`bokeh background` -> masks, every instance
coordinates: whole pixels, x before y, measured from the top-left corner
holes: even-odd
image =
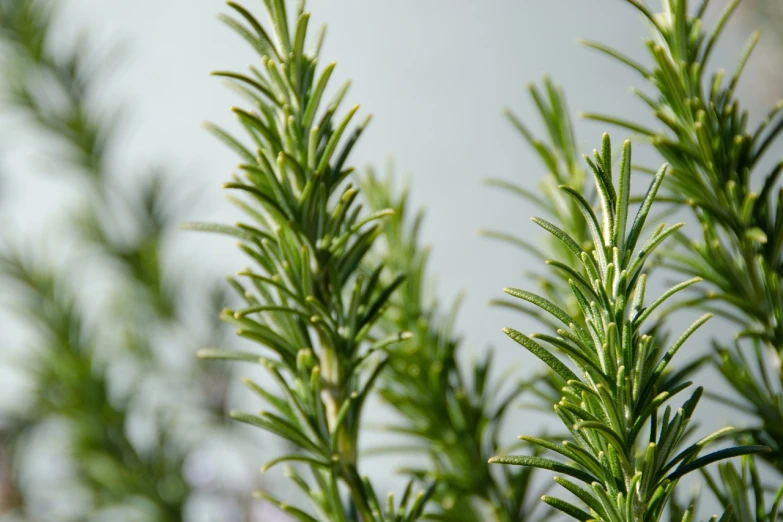
[[[348,98],[376,116],[353,158],[356,166],[392,167],[412,185],[413,202],[428,209],[423,235],[433,248],[431,271],[438,276],[432,291],[445,303],[461,292],[467,294],[457,323],[472,354],[494,346],[504,365],[516,365],[520,376],[532,374],[540,365],[499,331],[508,324],[526,332],[536,328],[530,320],[486,305],[504,286],[532,286],[525,273],[537,269],[539,261],[477,235],[477,229],[497,229],[529,238],[540,233],[528,219],[531,210],[510,197],[481,185],[488,176],[535,184],[545,171],[500,113],[507,106],[539,131],[525,85],[547,74],[565,87],[571,110],[623,114],[626,119],[647,122],[651,118],[628,90],[638,79],[604,57],[579,45],[579,38],[598,40],[644,60],[644,25],[632,9],[617,0],[433,0],[419,1],[313,0],[308,4],[315,21],[329,24],[323,55],[338,62],[335,77],[354,80]],[[121,186],[133,188],[150,168],[162,166],[173,184],[172,198],[183,201],[181,220],[231,221],[236,217],[219,188],[236,162],[233,154],[201,128],[204,119],[234,129],[230,108],[237,100],[209,71],[217,69],[242,70],[256,58],[241,41],[214,17],[225,6],[214,0],[53,0],[56,40],[66,50],[79,35],[88,35],[88,47],[109,53],[90,107],[117,125],[118,137],[107,159]],[[79,187],[67,176],[52,175],[59,168],[55,153],[20,116],[0,110],[1,230],[10,243],[43,246],[51,257],[67,256],[69,231],[60,217],[82,204]],[[730,27],[712,64],[731,70],[751,29],[763,27],[762,43],[739,90],[754,120],[782,95],[781,70],[783,45],[779,2],[746,1],[742,13]],[[245,263],[231,240],[186,231],[168,235],[164,260],[198,284],[219,283],[224,275],[240,269]],[[276,440],[243,432],[241,441],[217,438],[207,446],[207,471],[241,492],[265,481],[279,487],[279,474],[261,478],[257,467],[275,452]],[[12,409],[25,401],[25,385],[10,365],[4,364],[0,377],[1,407]],[[400,461],[378,457],[366,460],[366,471],[389,489],[400,487],[393,471]],[[549,422],[545,416],[520,410],[506,428],[509,439]],[[586,153],[598,144],[606,126],[577,119],[578,142]],[[188,520],[229,520],[233,512],[219,501],[189,510]],[[708,401],[700,408],[705,430],[724,425],[735,413]],[[691,356],[707,350],[706,337],[734,335],[731,329],[717,321],[686,345]],[[9,354],[25,335],[10,317],[3,318],[0,354]],[[88,264],[81,273],[85,287],[100,293],[102,272]],[[243,391],[229,392],[230,406],[259,407]],[[386,444],[389,435],[370,431],[363,441],[368,447]],[[169,362],[174,368],[191,365],[187,349]],[[708,389],[721,383],[709,369],[699,376]],[[639,149],[637,159],[652,166],[658,161],[652,153]],[[388,410],[372,408],[370,422],[383,422]],[[254,520],[273,520],[275,515],[255,507]],[[689,315],[676,320],[673,329],[689,324]],[[44,452],[40,472],[51,471]],[[621,131],[613,132],[615,143],[626,137]]]

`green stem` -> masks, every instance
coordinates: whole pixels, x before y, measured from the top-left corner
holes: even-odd
[[[343,467],[343,478],[350,490],[351,497],[359,513],[362,522],[372,522],[375,518],[367,502],[362,481],[354,465],[349,464]]]

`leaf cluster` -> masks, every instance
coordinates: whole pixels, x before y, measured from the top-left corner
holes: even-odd
[[[96,354],[97,341],[76,303],[73,293],[63,282],[63,277],[37,265],[23,256],[13,254],[2,257],[2,275],[14,284],[15,306],[20,317],[28,321],[37,333],[34,346],[38,355],[29,365],[28,372],[36,388],[33,402],[28,407],[20,428],[13,438],[10,448],[15,449],[40,426],[53,421],[65,421],[70,428],[66,444],[76,463],[76,479],[92,493],[94,508],[100,509],[127,503],[131,498],[143,499],[148,506],[147,515],[157,522],[182,520],[183,507],[190,490],[180,472],[186,455],[167,429],[158,432],[153,451],[138,451],[126,433],[133,393],[120,399],[110,394],[108,365]]]
[[[400,506],[383,509],[369,481],[358,473],[358,442],[363,408],[383,369],[388,365],[388,347],[410,337],[410,332],[398,331],[380,337],[375,329],[393,294],[403,281],[402,274],[387,278],[383,264],[369,262],[368,255],[382,233],[380,222],[393,212],[385,208],[368,214],[360,203],[359,190],[351,181],[354,169],[348,165],[348,157],[370,119],[354,124],[358,105],[339,115],[349,84],[339,87],[330,102],[323,99],[336,64],[320,65],[319,57],[324,31],[315,36],[312,50],[305,50],[310,16],[302,2],[293,10],[282,0],[264,1],[271,24],[270,31],[245,8],[233,2],[227,3],[236,15],[221,18],[258,52],[262,63],[245,74],[223,71],[214,74],[226,78],[253,108],[233,110],[252,145],[248,146],[211,123],[207,127],[240,155],[239,173],[224,187],[242,195],[233,199],[249,220],[234,226],[195,224],[188,227],[224,233],[240,239],[240,248],[254,264],[228,280],[245,304],[240,308],[224,310],[223,319],[236,327],[238,335],[265,347],[269,353],[208,351],[202,357],[241,360],[263,365],[280,387],[277,394],[249,380],[244,382],[270,406],[259,414],[233,413],[232,417],[275,434],[291,443],[291,451],[268,463],[264,470],[283,462],[301,463],[308,467],[314,480],[306,481],[294,467],[287,473],[312,502],[314,514],[275,499],[265,492],[258,493],[298,520],[353,521],[354,511],[363,521],[405,521],[419,518],[430,493],[404,494]],[[343,485],[351,493],[348,503],[340,496]]]
[[[679,248],[668,254],[668,265],[678,271],[705,279],[709,283],[688,304],[705,308],[735,323],[741,330],[737,337],[747,339],[751,356],[742,355],[739,343],[733,347],[716,346],[715,363],[737,393],[747,401],[742,408],[756,411],[761,425],[754,432],[756,442],[771,446],[773,451],[763,457],[781,471],[780,425],[783,375],[780,360],[783,349],[783,205],[783,192],[779,182],[783,161],[774,160],[771,167],[765,166],[783,129],[783,102],[776,103],[758,125],[751,125],[748,112],[742,109],[736,90],[751,53],[760,39],[757,31],[750,37],[733,72],[728,77],[722,69],[709,74],[708,63],[727,24],[739,6],[739,0],[728,2],[711,30],[705,29],[703,20],[710,3],[703,0],[692,13],[687,0],[665,0],[661,14],[654,14],[638,2],[629,2],[649,20],[653,36],[646,41],[652,63],[648,67],[598,43],[587,43],[635,69],[652,88],[654,95],[635,90],[663,127],[659,130],[602,115],[587,115],[596,120],[617,124],[636,133],[651,143],[672,167],[667,186],[672,199],[690,207],[701,226],[702,236],[698,241],[679,234]],[[729,363],[740,364],[730,370]]]
[[[429,249],[421,245],[420,233],[423,216],[421,210],[412,216],[407,188],[396,194],[395,178],[391,173],[384,180],[370,170],[362,182],[363,192],[371,210],[392,209],[395,213],[384,221],[383,250],[378,256],[392,272],[406,274],[405,282],[391,298],[391,304],[379,327],[388,334],[402,330],[412,332],[412,339],[390,350],[390,364],[382,376],[379,395],[402,416],[404,422],[386,427],[390,432],[403,435],[412,446],[390,446],[385,452],[409,451],[424,454],[429,458],[420,465],[403,470],[422,480],[435,480],[437,484],[433,501],[441,509],[430,518],[446,521],[473,521],[492,513],[493,520],[504,521],[528,520],[537,506],[530,497],[534,484],[531,469],[503,468],[501,475],[487,465],[487,459],[501,450],[500,430],[512,406],[532,383],[511,384],[508,370],[498,376],[491,351],[469,366],[462,362],[461,341],[454,331],[459,299],[446,314],[435,300],[429,300],[428,287],[430,280],[427,269]]]
[[[733,447],[699,457],[703,449],[710,443],[725,436],[730,427],[714,433],[689,446],[684,445],[691,434],[690,421],[704,390],[699,388],[676,410],[666,403],[692,384],[668,378],[663,373],[689,336],[711,316],[700,317],[667,348],[645,332],[645,319],[675,294],[699,280],[683,281],[645,306],[646,273],[644,264],[656,248],[682,226],[659,224],[642,244],[641,233],[668,166],[658,170],[634,218],[630,217],[631,145],[626,141],[616,182],[614,178],[611,144],[606,134],[600,150],[586,160],[593,176],[600,203],[600,218],[580,193],[567,186],[560,187],[578,204],[589,226],[594,249],[588,255],[575,240],[556,225],[536,217],[534,221],[561,241],[583,265],[577,268],[554,259],[548,264],[568,274],[568,280],[585,322],[575,319],[551,301],[523,290],[506,289],[506,293],[539,307],[563,325],[551,334],[525,335],[513,329],[505,329],[509,336],[539,358],[566,381],[562,398],[554,409],[574,439],[559,445],[527,435],[521,438],[564,457],[573,464],[538,457],[502,456],[493,458],[491,462],[540,467],[571,478],[556,477],[556,481],[585,504],[589,512],[557,497],[544,496],[544,502],[579,520],[659,520],[679,478],[714,461],[737,455],[767,451],[763,446]],[[571,365],[565,364],[557,354],[564,354]],[[694,514],[690,509],[682,518],[688,520]],[[586,486],[576,485],[570,478],[583,482]]]
[[[120,186],[107,158],[118,141],[114,126],[101,118],[93,99],[103,63],[85,38],[72,49],[53,46],[57,10],[50,3],[37,0],[0,1],[0,30],[7,108],[18,112],[42,142],[36,146],[57,146],[58,176],[70,175],[83,199],[78,211],[63,221],[64,229],[78,239],[77,259],[44,260],[49,254],[7,252],[2,270],[5,281],[22,289],[15,310],[39,332],[30,370],[25,372],[35,388],[34,406],[23,412],[5,441],[12,464],[12,478],[23,472],[22,447],[31,433],[53,421],[64,418],[74,439],[68,449],[80,479],[76,485],[86,488],[94,502],[88,509],[99,510],[145,498],[156,509],[155,520],[182,520],[182,506],[192,491],[181,469],[196,434],[184,441],[173,412],[152,411],[158,440],[142,451],[130,441],[127,429],[145,395],[145,386],[161,369],[156,328],[175,330],[198,321],[200,334],[217,340],[221,335],[219,322],[208,319],[192,321],[184,316],[183,288],[190,282],[164,273],[164,250],[170,231],[174,230],[179,211],[163,172],[153,170],[133,191]],[[196,412],[213,427],[223,408],[226,376],[224,368],[192,368],[167,377],[172,384],[198,379],[200,386],[193,390],[207,407]],[[87,320],[82,293],[68,281],[95,263],[105,263],[113,270],[106,305],[97,322]],[[144,377],[129,392],[117,397],[116,369],[122,366],[140,369]],[[20,508],[31,514],[35,507],[27,489],[20,487]],[[205,292],[204,301],[221,301],[221,294]],[[68,266],[54,268],[55,262]]]
[[[783,500],[783,484],[777,488],[768,486],[764,482],[754,459],[750,457],[743,457],[739,468],[730,462],[719,464],[717,477],[702,470],[708,488],[717,498],[724,507],[732,509],[734,520],[758,522],[774,522],[779,519],[781,504]],[[766,499],[768,492],[772,492],[774,496],[769,504]]]
[[[545,77],[542,89],[530,83],[528,89],[546,133],[546,138],[537,138],[518,117],[508,109],[506,115],[509,121],[535,153],[545,169],[545,175],[537,184],[540,194],[533,193],[522,184],[498,179],[490,179],[485,182],[518,197],[563,226],[563,230],[578,243],[583,250],[590,252],[592,247],[588,225],[575,201],[558,187],[566,185],[581,193],[592,206],[596,203],[597,194],[593,191],[581,161],[565,95],[561,87],[554,84],[551,79]],[[549,299],[561,303],[571,315],[580,314],[579,309],[565,278],[558,272],[547,272],[543,274],[531,273],[527,275],[537,281],[542,294]],[[545,255],[560,259],[569,264],[580,262],[568,248],[554,236],[548,234],[541,244],[546,245]],[[487,236],[504,241],[538,258],[542,255],[540,246],[504,232],[491,231],[483,233]],[[514,300],[493,300],[493,304],[518,310],[545,323],[549,319],[536,308],[523,305]]]

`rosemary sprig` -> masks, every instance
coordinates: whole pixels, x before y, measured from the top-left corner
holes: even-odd
[[[65,441],[73,458],[78,483],[87,487],[94,497],[88,514],[95,514],[104,509],[129,504],[132,499],[143,499],[147,507],[136,514],[155,522],[182,521],[184,505],[191,491],[182,474],[182,466],[187,454],[167,429],[158,430],[157,451],[139,452],[126,433],[135,392],[119,398],[111,396],[109,364],[98,355],[96,334],[88,326],[77,304],[72,290],[64,282],[66,278],[36,264],[22,255],[3,255],[0,264],[6,282],[12,282],[16,298],[13,304],[20,318],[36,330],[35,351],[40,355],[31,361],[29,371],[35,386],[34,401],[9,447],[13,450],[47,422],[65,421],[70,429]],[[28,516],[36,516],[38,506],[28,505],[23,489],[19,509]]]
[[[128,395],[110,402],[116,371],[107,360],[132,361],[148,379],[164,370],[156,354],[161,348],[155,329],[190,333],[217,341],[223,335],[218,320],[189,317],[183,312],[183,288],[192,286],[186,277],[176,278],[163,272],[163,250],[178,218],[163,173],[153,172],[136,191],[119,186],[106,157],[117,143],[112,125],[100,118],[91,100],[100,71],[94,51],[83,41],[72,49],[54,48],[51,39],[57,11],[51,3],[37,0],[0,1],[0,33],[8,107],[25,115],[32,128],[59,144],[58,158],[78,185],[85,202],[67,221],[79,242],[69,265],[100,259],[113,269],[110,296],[97,324],[85,325],[79,291],[68,287],[67,275],[37,258],[44,256],[6,254],[3,275],[27,290],[29,297],[21,317],[38,317],[42,345],[31,365],[39,369],[29,375],[35,385],[38,408],[29,409],[6,441],[15,472],[21,463],[15,451],[30,433],[54,419],[65,418],[76,442],[69,448],[80,486],[86,487],[92,499],[83,515],[143,497],[157,510],[143,515],[153,520],[182,520],[182,505],[193,491],[181,468],[185,458],[200,440],[193,431],[183,438],[176,412],[150,412],[160,440],[140,453],[126,432],[129,417],[140,414],[138,402],[145,396],[147,380],[140,380]],[[190,368],[177,372],[166,371],[167,381],[183,393],[197,393],[205,409],[192,411],[215,428],[221,421],[227,375],[224,368]],[[30,505],[26,488],[19,488],[20,509],[34,515],[38,506]],[[202,301],[222,300],[221,294],[204,292]],[[188,350],[193,339],[166,347]],[[46,92],[62,93],[54,104]],[[236,495],[220,486],[221,494]]]
[[[413,496],[409,485],[398,507],[391,496],[383,509],[368,479],[360,475],[358,445],[363,407],[388,363],[388,347],[409,338],[411,333],[397,330],[387,337],[376,337],[376,327],[404,277],[396,274],[387,281],[383,264],[370,263],[368,256],[383,231],[380,222],[394,212],[390,208],[367,214],[359,203],[359,190],[351,181],[354,169],[347,164],[350,153],[369,121],[369,116],[354,126],[358,105],[338,116],[348,85],[339,88],[330,102],[322,100],[335,66],[319,64],[323,31],[310,43],[307,37],[310,15],[301,1],[294,10],[282,0],[265,0],[269,29],[238,3],[227,3],[238,18],[221,17],[258,52],[261,61],[246,74],[222,71],[214,74],[225,78],[250,101],[251,109],[233,108],[251,143],[250,148],[211,123],[208,128],[241,156],[240,172],[225,187],[246,197],[234,200],[249,219],[235,226],[189,225],[193,228],[222,232],[237,238],[253,265],[229,280],[245,303],[242,308],[223,311],[222,318],[237,328],[237,334],[266,348],[267,354],[231,352],[202,352],[202,357],[256,362],[267,369],[280,388],[279,394],[251,381],[245,382],[270,408],[257,414],[233,412],[233,418],[261,428],[287,440],[293,449],[268,463],[264,469],[286,462],[297,463],[310,470],[313,480],[307,482],[295,468],[288,472],[310,501],[312,511],[283,502],[262,491],[258,494],[300,521],[346,522],[350,520],[404,522],[420,518],[430,492]],[[347,502],[340,494],[344,486],[351,495]]]
[[[626,141],[616,181],[613,177],[611,146],[607,135],[591,167],[601,209],[600,219],[580,193],[564,185],[561,189],[575,200],[589,225],[592,241],[592,254],[585,252],[576,241],[556,226],[546,226],[582,263],[572,268],[569,283],[585,321],[573,317],[549,300],[523,290],[506,289],[506,293],[537,306],[563,325],[553,334],[536,334],[528,336],[510,328],[504,332],[548,365],[566,381],[560,401],[553,407],[573,438],[559,445],[535,437],[523,436],[524,440],[565,457],[572,464],[546,458],[523,456],[497,456],[491,462],[543,468],[558,473],[555,481],[582,501],[586,510],[558,497],[543,496],[544,502],[578,520],[635,521],[657,521],[661,517],[680,478],[715,461],[739,455],[768,452],[765,446],[737,446],[699,456],[706,446],[730,432],[730,428],[720,430],[686,447],[690,421],[704,389],[698,387],[677,411],[665,404],[692,384],[668,381],[663,373],[689,336],[711,316],[700,318],[666,349],[645,331],[645,319],[675,293],[689,285],[680,285],[645,306],[646,273],[645,262],[655,249],[683,225],[657,226],[646,241],[640,242],[643,228],[667,169],[666,165],[656,174],[635,217],[630,216],[631,144]],[[692,507],[683,516],[683,521],[693,518]],[[562,352],[570,364],[555,356]]]
[[[672,167],[666,185],[671,195],[691,208],[702,229],[701,241],[678,235],[681,250],[668,256],[670,266],[684,273],[702,278],[710,284],[701,286],[691,305],[709,309],[739,325],[739,338],[747,340],[730,347],[717,346],[715,363],[742,400],[742,411],[753,411],[758,416],[758,428],[742,434],[773,449],[762,457],[783,473],[783,445],[779,430],[783,422],[783,283],[783,190],[778,186],[783,161],[777,161],[769,169],[762,160],[772,154],[773,146],[783,130],[783,101],[775,105],[758,125],[753,127],[737,96],[737,83],[758,40],[758,32],[751,36],[734,71],[728,77],[722,69],[710,75],[707,65],[727,24],[739,5],[739,0],[729,2],[710,31],[702,19],[710,2],[704,1],[692,16],[687,0],[666,0],[652,27],[652,37],[646,42],[653,64],[633,66],[657,93],[652,96],[636,91],[662,125],[662,130],[633,126],[643,139],[650,142]],[[595,119],[630,127],[616,118],[590,114]],[[588,44],[617,58],[619,54],[596,44]]]
[[[411,331],[414,338],[391,351],[390,364],[381,381],[380,394],[387,403],[400,413],[404,422],[390,427],[390,431],[404,434],[413,444],[413,450],[429,456],[426,463],[405,471],[420,479],[438,481],[433,502],[439,506],[438,520],[450,522],[485,520],[508,522],[535,519],[544,520],[548,514],[534,512],[539,505],[531,497],[537,491],[531,469],[509,470],[499,473],[487,465],[487,459],[502,449],[500,430],[514,404],[525,390],[531,388],[532,382],[511,385],[508,370],[495,377],[496,369],[491,350],[470,366],[462,362],[461,342],[454,330],[459,299],[446,314],[428,294],[428,249],[421,245],[419,234],[424,215],[421,210],[412,217],[407,188],[397,195],[393,174],[381,179],[371,169],[363,181],[363,192],[371,210],[390,208],[395,212],[384,224],[384,250],[378,257],[392,271],[406,274],[406,281],[391,301],[391,307],[379,327],[388,334],[401,330]]]

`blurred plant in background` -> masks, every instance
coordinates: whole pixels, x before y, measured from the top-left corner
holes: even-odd
[[[396,273],[406,274],[406,280],[394,297],[380,329],[387,333],[402,330],[413,332],[413,339],[391,350],[389,367],[381,382],[379,395],[402,416],[403,422],[385,427],[390,431],[403,435],[412,445],[403,447],[391,445],[380,450],[384,453],[409,453],[427,455],[426,465],[403,469],[407,473],[422,480],[435,480],[437,485],[434,501],[440,509],[430,518],[446,521],[496,520],[505,522],[547,518],[549,512],[539,506],[535,498],[543,489],[534,482],[532,469],[510,470],[490,469],[488,458],[505,449],[500,443],[500,429],[524,392],[534,390],[533,382],[550,379],[549,374],[540,375],[528,382],[513,383],[510,370],[497,375],[491,350],[481,360],[468,365],[462,361],[461,344],[454,331],[459,299],[445,315],[429,295],[427,265],[428,249],[421,247],[419,234],[424,212],[410,216],[408,190],[398,191],[392,171],[382,180],[371,169],[362,181],[363,192],[371,210],[391,209],[395,212],[384,222],[383,247],[376,256]]]
[[[126,188],[108,157],[117,143],[115,106],[103,111],[95,102],[105,58],[82,39],[71,48],[53,47],[56,4],[37,0],[3,0],[0,4],[4,101],[40,154],[56,150],[58,171],[47,175],[67,178],[79,191],[79,207],[64,220],[52,215],[52,228],[67,236],[47,237],[46,251],[35,251],[29,238],[24,245],[4,247],[1,272],[12,309],[33,330],[20,367],[31,395],[20,410],[3,412],[3,449],[5,509],[33,520],[91,520],[102,515],[114,520],[177,521],[200,494],[224,504],[222,520],[247,520],[247,507],[231,486],[205,478],[212,474],[200,451],[210,436],[240,437],[223,421],[228,372],[225,366],[193,364],[193,353],[205,343],[223,344],[224,332],[215,317],[225,298],[217,288],[196,284],[199,275],[175,266],[165,250],[182,215],[170,176],[156,170],[137,177],[136,187]],[[34,466],[35,455],[48,450],[43,440],[61,457],[41,475]],[[84,277],[85,272],[104,275],[96,290]],[[98,291],[98,299],[85,300],[86,295]],[[199,306],[186,306],[195,297]],[[195,194],[185,194],[190,205]]]
[[[427,268],[428,250],[420,245],[419,234],[423,218],[422,210],[411,217],[406,189],[398,195],[393,175],[382,181],[370,170],[362,186],[371,209],[391,208],[396,212],[385,221],[384,247],[378,257],[397,272],[407,274],[405,282],[392,301],[387,320],[382,323],[384,330],[404,329],[413,332],[413,338],[392,351],[390,368],[383,379],[380,394],[385,401],[402,415],[404,424],[389,426],[390,430],[407,436],[414,444],[408,448],[391,446],[383,452],[394,453],[403,450],[426,453],[430,458],[426,465],[405,471],[417,477],[437,479],[436,499],[442,510],[436,519],[450,521],[493,520],[504,521],[546,519],[553,513],[536,500],[548,487],[534,479],[532,468],[501,468],[488,466],[488,458],[512,448],[501,445],[500,430],[513,410],[525,400],[525,406],[549,411],[550,404],[557,400],[563,381],[553,372],[541,373],[525,381],[513,382],[511,371],[497,372],[491,351],[470,367],[463,362],[454,328],[459,300],[444,314],[429,296]],[[508,117],[544,161],[547,173],[540,185],[541,197],[521,185],[494,179],[487,182],[563,218],[573,233],[585,241],[590,240],[587,225],[577,208],[564,198],[556,186],[569,180],[580,187],[584,185],[585,174],[576,161],[576,145],[569,122],[562,119],[567,113],[565,98],[557,87],[547,80],[544,95],[532,86],[531,94],[547,127],[551,144],[534,138],[518,118],[508,112]],[[566,301],[567,280],[534,274],[544,292],[555,299]],[[539,246],[504,232],[484,231],[485,236],[505,242],[539,256]],[[514,309],[542,321],[547,319],[532,309],[507,300],[496,300],[493,304]],[[559,242],[549,242],[543,246],[559,251],[565,250]]]
[[[539,138],[510,110],[505,111],[506,117],[536,155],[545,169],[545,174],[538,184],[536,193],[527,187],[528,183],[515,183],[499,179],[488,179],[485,183],[517,197],[564,227],[564,231],[587,249],[591,240],[588,225],[576,204],[558,188],[564,184],[582,193],[591,204],[595,204],[597,195],[587,183],[588,179],[582,164],[565,95],[562,89],[547,77],[543,82],[543,89],[530,84],[528,89],[546,133],[546,138]],[[535,257],[562,259],[568,263],[578,262],[573,253],[554,237],[547,237],[537,244],[504,232],[492,231],[482,231],[485,236],[503,241]],[[571,313],[577,315],[581,313],[568,285],[568,276],[562,271],[554,270],[544,274],[527,272],[525,276],[535,280],[544,296],[561,304]],[[513,300],[495,300],[496,305],[510,307],[545,323],[550,320],[533,307],[528,307]]]

